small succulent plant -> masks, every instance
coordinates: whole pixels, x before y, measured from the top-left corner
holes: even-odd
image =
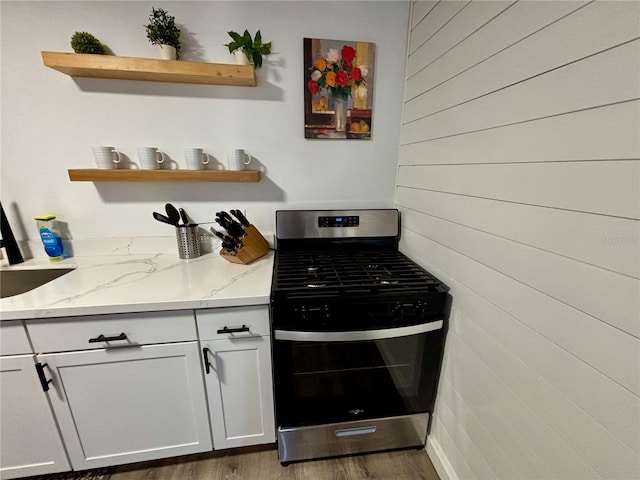
[[[92,54],[105,54],[105,48],[96,37],[89,33],[85,32],[75,32],[71,39],[71,46],[75,53]]]

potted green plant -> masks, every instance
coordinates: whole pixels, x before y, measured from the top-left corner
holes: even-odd
[[[90,54],[105,54],[105,48],[95,36],[87,32],[80,32],[76,31],[71,38],[71,46],[75,53]]]
[[[224,45],[228,48],[230,53],[235,55],[237,63],[242,64],[252,63],[256,69],[261,67],[263,62],[262,55],[269,55],[271,52],[271,42],[263,43],[260,30],[258,30],[253,40],[247,29],[242,36],[234,31],[227,32],[233,41]]]
[[[160,46],[161,58],[174,60],[179,58],[181,45],[180,40],[180,30],[175,23],[175,17],[170,15],[164,9],[152,7],[149,17],[149,24],[144,25],[147,33],[147,37],[152,44]]]

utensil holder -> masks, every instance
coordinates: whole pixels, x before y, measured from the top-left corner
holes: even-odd
[[[220,249],[220,255],[228,261],[233,263],[244,264],[248,264],[265,255],[269,252],[269,246],[268,242],[257,229],[252,225],[244,227],[245,234],[241,239],[243,246],[234,252],[231,252],[225,249]]]
[[[199,228],[197,225],[192,225],[188,226],[176,226],[176,238],[177,240],[179,259],[191,259],[201,256],[201,250],[200,237],[198,232]]]

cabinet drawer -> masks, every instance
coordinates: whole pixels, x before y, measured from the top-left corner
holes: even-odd
[[[264,305],[259,306],[224,308],[201,310],[196,310],[196,316],[199,334],[201,340],[213,340],[221,338],[237,338],[259,336],[266,336],[270,335],[270,328],[268,306]],[[226,333],[222,332],[226,327],[228,330],[239,329],[245,327],[250,330],[244,331]]]
[[[0,355],[16,355],[29,353],[33,353],[22,321],[4,321],[0,326]]]
[[[27,329],[32,340],[36,353],[92,349],[99,348],[185,341],[192,341],[197,339],[193,310],[138,313],[132,314],[86,316],[27,321]]]

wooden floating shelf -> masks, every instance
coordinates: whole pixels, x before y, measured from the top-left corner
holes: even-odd
[[[253,170],[232,171],[226,170],[157,170],[125,169],[120,170],[94,169],[68,169],[70,181],[107,182],[232,182],[253,183],[260,182],[262,172]]]
[[[113,79],[180,83],[239,86],[256,86],[255,68],[251,65],[239,65],[196,62],[177,60],[167,60],[106,55],[81,54],[41,51],[44,65],[73,77],[104,78]]]

